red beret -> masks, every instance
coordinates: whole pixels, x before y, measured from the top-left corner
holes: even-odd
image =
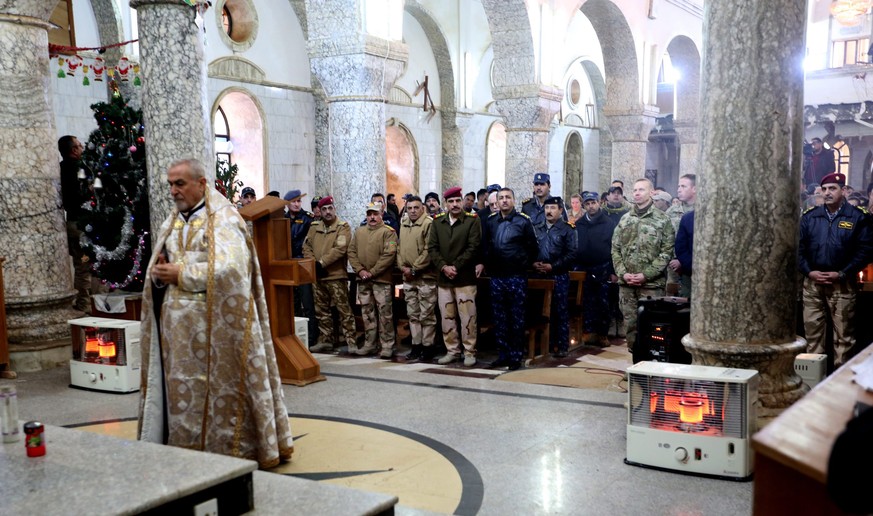
[[[452,187],[444,191],[443,195],[444,199],[447,199],[457,197],[461,197],[463,196],[462,192],[462,188],[458,186]]]
[[[334,203],[332,196],[325,196],[320,200],[319,200],[317,205],[319,209],[326,205],[333,205]]]
[[[823,177],[820,183],[822,186],[826,184],[835,183],[841,186],[846,186],[846,175],[839,173],[832,173]]]

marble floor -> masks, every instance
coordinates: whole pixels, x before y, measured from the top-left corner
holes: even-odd
[[[303,387],[284,386],[295,442],[293,461],[273,472],[399,496],[398,514],[595,514],[734,515],[751,513],[752,483],[712,479],[625,465],[627,387],[619,371],[630,364],[630,356],[619,346],[603,349],[582,347],[561,362],[551,361],[513,373],[489,369],[484,362],[473,368],[451,367],[316,354],[326,380]],[[111,394],[69,388],[69,369],[59,368],[41,372],[20,374],[14,382],[18,390],[20,417],[133,439],[139,394]]]

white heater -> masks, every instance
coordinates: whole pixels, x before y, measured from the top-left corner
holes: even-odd
[[[756,412],[759,378],[757,371],[750,370],[644,361],[627,368],[629,392],[627,427],[627,455],[625,463],[705,476],[737,480],[747,480],[751,478],[753,462],[750,440],[756,428]]]
[[[799,375],[803,381],[810,389],[814,387],[823,380],[827,375],[827,355],[823,354],[819,354],[801,353],[795,358],[794,367],[795,373]]]
[[[86,317],[67,321],[71,325],[73,358],[70,360],[71,386],[89,389],[121,393],[138,392],[141,383],[140,322],[135,321],[94,317]]]

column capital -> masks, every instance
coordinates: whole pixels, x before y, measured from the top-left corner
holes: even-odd
[[[641,112],[627,113],[620,113],[610,112],[605,110],[604,113],[613,141],[624,141],[647,142],[651,131],[655,124],[655,113],[647,110]]]
[[[359,101],[363,100],[382,101],[387,98],[388,93],[404,70],[408,56],[407,46],[400,42],[393,42],[365,35],[360,35],[355,41],[347,40],[341,41],[332,49],[318,41],[310,43],[311,67],[326,95],[328,102],[351,100]]]
[[[518,87],[523,94],[515,97],[500,98],[496,100],[497,108],[504,117],[508,131],[517,130],[539,130],[548,131],[553,117],[560,109],[560,104],[563,93],[560,89],[538,85],[529,85],[522,87]]]

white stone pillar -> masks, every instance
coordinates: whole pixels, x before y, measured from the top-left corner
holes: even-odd
[[[779,0],[751,3],[738,0],[724,0],[705,4],[703,69],[700,158],[696,208],[691,333],[682,341],[698,364],[757,369],[761,373],[759,425],[769,420],[798,399],[805,391],[793,368],[794,357],[805,349],[805,341],[795,335],[795,317],[798,297],[797,234],[800,214],[799,197],[803,101],[803,70],[806,0]]]
[[[646,162],[648,139],[655,122],[655,118],[652,113],[608,114],[605,114],[612,137],[611,148],[611,165],[612,179],[619,179],[625,183],[625,196],[631,200],[630,189],[635,180],[645,177]]]
[[[552,119],[560,108],[561,90],[534,85],[523,89],[537,91],[533,94],[497,100],[497,108],[504,117],[506,124],[506,159],[505,176],[506,185],[514,190],[518,200],[532,195],[532,182],[534,174],[540,172],[548,173],[549,168],[548,164],[550,127]]]
[[[184,158],[195,158],[204,162],[211,182],[214,177],[215,162],[211,126],[207,101],[203,33],[194,23],[194,9],[182,0],[131,0],[130,5],[137,10],[142,77],[142,107],[145,130],[151,225],[153,236],[173,207],[167,184],[167,169],[173,161]]]
[[[75,295],[72,285],[71,261],[68,252],[64,217],[59,194],[60,178],[56,131],[52,109],[47,32],[50,26],[47,21],[55,3],[47,0],[12,0],[0,5],[0,136],[0,253],[8,258],[4,265],[5,295],[9,341],[16,345],[69,338],[69,327],[65,321],[82,313],[71,310],[71,302]]]
[[[700,129],[697,122],[677,122],[673,125],[677,134],[680,148],[679,177],[688,174],[698,174],[699,135]]]

